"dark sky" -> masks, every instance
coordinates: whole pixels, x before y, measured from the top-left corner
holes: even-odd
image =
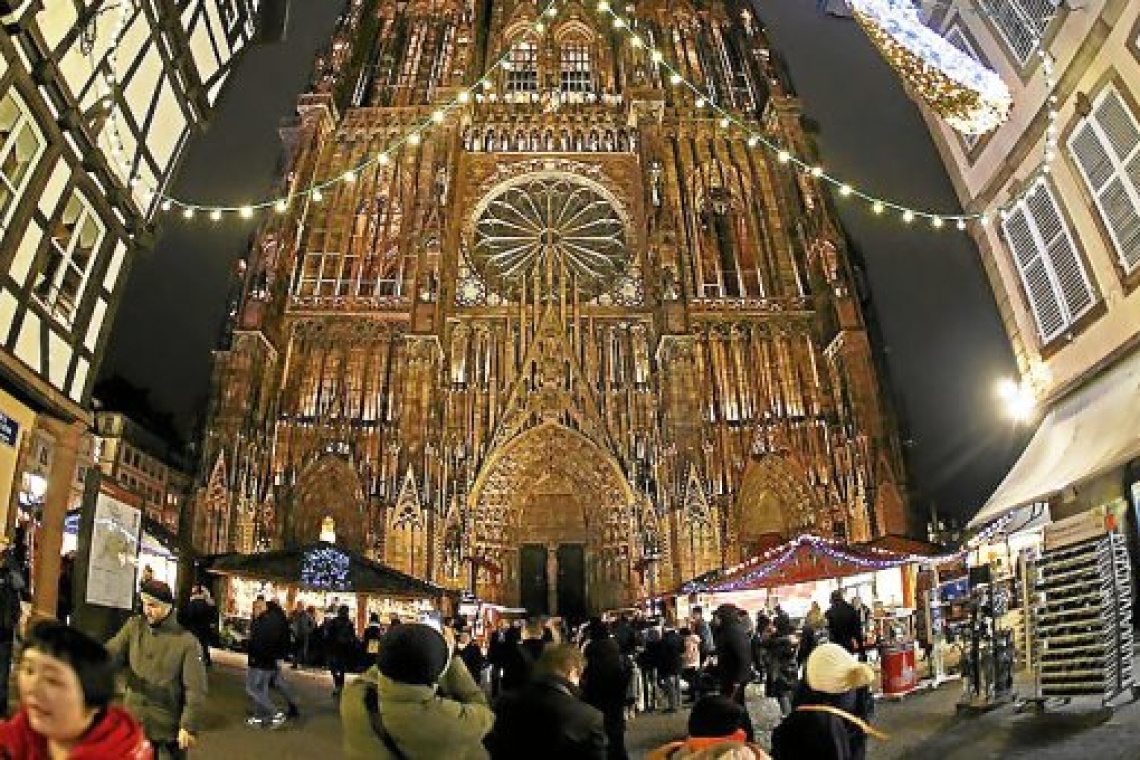
[[[906,425],[915,505],[925,510],[932,501],[947,512],[973,512],[985,499],[1016,457],[1016,435],[997,409],[993,390],[997,379],[1013,373],[1013,359],[972,241],[962,233],[913,227],[849,206],[840,206],[844,224],[862,252],[887,359],[892,398]],[[787,61],[807,116],[819,124],[818,138],[825,167],[860,188],[918,206],[955,210],[957,202],[919,113],[854,22],[817,15],[814,0],[756,0],[760,17],[769,27],[774,44]],[[135,263],[111,338],[103,375],[119,374],[150,392],[156,407],[172,411],[188,430],[208,392],[210,354],[217,342],[235,262],[245,254],[253,224],[170,221],[162,224],[155,250]],[[249,49],[206,132],[191,141],[173,194],[181,199],[236,203],[267,195],[281,151],[276,129],[293,111],[296,95],[306,87],[315,53],[329,36],[342,0],[294,0],[286,43]]]

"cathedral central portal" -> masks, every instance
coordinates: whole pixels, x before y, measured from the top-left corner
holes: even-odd
[[[494,557],[498,571],[480,594],[510,606],[522,606],[536,614],[555,614],[576,617],[629,603],[636,589],[630,573],[630,541],[632,530],[631,491],[614,458],[588,437],[561,425],[547,422],[518,435],[493,453],[472,495],[475,518],[475,554]]]

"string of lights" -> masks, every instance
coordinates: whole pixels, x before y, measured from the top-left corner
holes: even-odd
[[[316,180],[303,187],[290,189],[285,195],[240,205],[220,205],[179,199],[159,190],[130,166],[115,103],[117,57],[131,12],[137,8],[134,0],[121,0],[115,7],[117,13],[107,57],[107,74],[96,79],[110,128],[106,133],[112,154],[129,186],[137,189],[141,183],[147,202],[160,197],[162,211],[178,213],[186,220],[202,215],[216,222],[231,214],[247,220],[264,211],[286,212],[294,202],[306,199],[319,203],[329,188],[355,182],[362,171],[391,163],[393,153],[405,145],[419,145],[433,127],[443,123],[454,112],[464,107],[491,85],[488,78],[498,69],[508,67],[513,45],[492,62],[475,83],[459,91],[455,97],[431,110],[429,115],[387,145],[381,152],[334,176]],[[1053,60],[1043,48],[1038,50],[1047,91],[1045,144],[1041,163],[1024,184],[1021,193],[990,209],[972,212],[946,212],[909,205],[901,201],[875,195],[827,171],[822,166],[797,155],[765,136],[751,119],[732,112],[682,75],[658,49],[649,49],[649,57],[671,85],[691,92],[699,109],[709,108],[724,129],[735,128],[744,132],[749,147],[761,147],[774,154],[779,163],[790,165],[833,189],[840,198],[861,201],[876,215],[895,214],[907,225],[922,219],[936,230],[951,224],[964,231],[968,222],[987,224],[1009,212],[1035,185],[1035,180],[1050,173],[1058,142],[1056,81]],[[637,49],[648,45],[635,25],[615,11],[607,0],[597,3],[598,12],[609,15],[613,28],[628,35],[630,44]],[[556,1],[552,0],[529,26],[529,32],[541,34],[558,12]]]
[[[141,187],[149,202],[157,195],[161,200],[161,209],[166,212],[178,212],[185,220],[203,214],[213,221],[220,221],[224,216],[235,214],[244,219],[250,219],[258,212],[272,210],[278,213],[285,213],[293,202],[306,198],[319,204],[325,191],[339,185],[354,183],[361,173],[374,166],[384,166],[391,163],[393,154],[405,145],[418,146],[433,128],[445,122],[449,115],[468,104],[491,86],[490,78],[498,69],[507,67],[516,47],[524,41],[525,35],[519,36],[519,42],[508,48],[492,62],[474,84],[462,89],[451,99],[433,108],[427,117],[412,125],[410,129],[386,145],[384,149],[339,174],[316,181],[278,197],[239,205],[218,205],[182,200],[162,192],[153,184],[146,181],[130,166],[120,126],[115,98],[117,57],[131,12],[136,9],[135,0],[120,0],[106,58],[107,74],[94,77],[99,91],[99,100],[106,114],[110,129],[105,132],[111,147],[111,154],[131,188]],[[550,19],[556,18],[558,11],[556,2],[551,0],[528,26],[528,31],[539,34],[545,31]]]
[[[788,164],[833,188],[841,198],[859,200],[867,203],[874,214],[880,215],[890,211],[898,214],[904,223],[910,224],[920,219],[927,221],[933,229],[941,229],[952,223],[960,230],[965,230],[969,221],[988,225],[996,217],[1003,217],[1033,189],[1038,178],[1047,175],[1055,158],[1058,138],[1056,80],[1053,60],[1044,49],[1039,47],[1037,53],[1040,59],[1046,90],[1046,137],[1041,163],[1016,196],[990,210],[974,212],[946,212],[915,207],[862,190],[825,170],[822,166],[796,155],[763,134],[752,120],[735,113],[720,104],[704,90],[691,82],[656,49],[649,49],[650,59],[662,72],[669,84],[676,88],[687,90],[695,96],[695,105],[700,109],[706,108],[717,117],[721,129],[736,128],[745,133],[749,147],[761,147],[773,153],[780,163]],[[596,7],[599,12],[610,17],[613,29],[629,34],[629,43],[636,48],[646,47],[647,42],[638,32],[635,25],[614,10],[609,0],[600,0]],[[1040,45],[1040,37],[1034,43]]]

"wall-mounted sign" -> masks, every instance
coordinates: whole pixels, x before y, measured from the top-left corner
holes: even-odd
[[[1110,532],[1120,530],[1123,524],[1123,516],[1127,506],[1122,498],[1112,503],[1097,507],[1047,525],[1044,530],[1044,540],[1046,551],[1079,543],[1100,537]]]

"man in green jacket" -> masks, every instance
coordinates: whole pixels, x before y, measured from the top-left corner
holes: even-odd
[[[156,759],[182,760],[195,743],[198,730],[198,718],[207,693],[207,677],[197,640],[180,626],[173,615],[175,597],[165,582],[149,580],[142,585],[140,592],[142,614],[133,616],[106,646],[113,659],[128,670],[125,705],[142,724],[147,737],[154,746]]]
[[[450,657],[455,647],[445,634],[427,624],[403,624],[390,629],[381,640],[376,664],[345,688],[340,702],[344,756],[349,760],[445,758],[452,760],[474,760],[488,757],[482,741],[493,725],[494,717],[484,694],[460,659]]]

